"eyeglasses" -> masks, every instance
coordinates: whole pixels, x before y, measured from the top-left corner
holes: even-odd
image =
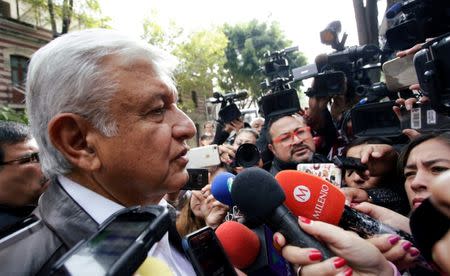
[[[302,141],[311,136],[310,129],[310,127],[302,127],[290,132],[282,134],[277,137],[273,139],[273,143],[279,143],[286,144],[291,143],[294,141],[294,137],[296,137]]]
[[[27,156],[15,159],[9,161],[1,162],[0,164],[1,166],[5,165],[18,164],[35,163],[39,163],[39,156],[38,152],[34,152]]]

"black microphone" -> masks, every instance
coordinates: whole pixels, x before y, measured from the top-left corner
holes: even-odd
[[[302,230],[298,223],[297,217],[294,216],[283,203],[285,199],[284,193],[276,180],[271,174],[264,170],[259,168],[248,168],[236,176],[231,189],[231,193],[233,201],[244,214],[256,217],[264,221],[271,230],[283,234],[289,244],[303,248],[308,247],[315,248],[322,252],[323,259],[328,259],[334,255],[327,247],[312,236]]]
[[[435,243],[443,237],[450,229],[450,218],[449,218],[438,210],[432,203],[429,197],[421,203],[421,205],[411,214],[410,221],[410,225],[411,231],[416,242],[415,244],[419,249],[426,260],[431,261],[432,259],[432,249]]]

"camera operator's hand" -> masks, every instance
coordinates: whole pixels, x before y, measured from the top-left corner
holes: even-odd
[[[242,118],[239,118],[234,120],[229,123],[225,123],[224,130],[229,133],[230,133],[234,130],[236,132],[237,132],[242,128],[244,127],[244,123]]]
[[[408,218],[389,209],[373,204],[366,202],[362,202],[362,203],[354,205],[351,207],[357,210],[368,215],[373,218],[381,222],[397,228],[411,234],[409,223],[409,218]]]
[[[371,176],[377,176],[385,174],[393,170],[396,166],[398,155],[394,148],[387,144],[364,144],[356,147],[360,147],[360,155],[361,163],[367,165],[368,169],[364,173]]]
[[[312,221],[300,217],[299,222],[302,229],[325,243],[337,256],[326,260],[322,261],[320,251],[310,248],[302,248],[286,245],[286,241],[282,234],[278,233],[274,233],[274,243],[277,247],[282,248],[282,256],[291,263],[299,266],[298,275],[352,275],[386,275],[393,276],[394,270],[386,259],[376,247],[352,232],[344,230],[336,226],[318,221]]]
[[[419,100],[416,98],[410,98],[406,99],[400,98],[396,100],[396,105],[393,106],[393,110],[396,115],[399,119],[400,120],[402,120],[402,109],[405,109],[410,112],[415,104],[418,103],[425,103],[429,102],[429,98],[425,96],[422,96]],[[410,140],[421,134],[416,130],[412,129],[411,129],[405,129],[402,131]]]
[[[419,256],[420,256],[420,252],[417,248],[412,246],[412,243],[406,240],[402,240],[399,236],[390,234],[383,234],[381,235],[377,235],[368,239],[367,240],[378,248],[385,258],[395,264],[400,271],[406,269],[413,267],[416,265],[415,261],[417,261]]]

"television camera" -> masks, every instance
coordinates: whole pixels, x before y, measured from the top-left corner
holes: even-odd
[[[263,69],[266,79],[261,84],[262,89],[269,91],[260,99],[260,105],[265,118],[269,119],[274,117],[296,113],[300,110],[300,104],[296,89],[291,87],[291,83],[295,80],[290,69],[289,62],[287,58],[287,54],[298,50],[298,47],[292,47],[277,51],[272,52],[268,51],[264,56],[266,60]]]
[[[224,123],[229,123],[238,118],[242,115],[240,111],[234,102],[246,99],[248,96],[248,91],[242,91],[240,92],[234,92],[223,94],[219,92],[214,92],[212,97],[208,99],[209,102],[215,104],[220,104],[219,119]]]
[[[428,38],[436,37],[450,31],[450,1],[446,0],[408,0],[393,4],[386,12],[386,17],[388,20],[388,28],[385,33],[386,41],[385,48],[393,50],[402,50],[410,48],[419,43],[423,42]]]

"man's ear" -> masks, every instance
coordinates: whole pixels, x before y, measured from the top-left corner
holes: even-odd
[[[267,145],[269,150],[274,154],[275,154],[273,145],[271,144],[269,144]]]
[[[49,122],[48,129],[49,136],[51,141],[54,146],[73,166],[84,170],[91,171],[99,169],[101,165],[101,162],[97,155],[97,153],[94,145],[90,143],[90,139],[87,139],[88,135],[92,135],[96,129],[84,118],[76,114],[70,113],[61,113],[56,116]]]

